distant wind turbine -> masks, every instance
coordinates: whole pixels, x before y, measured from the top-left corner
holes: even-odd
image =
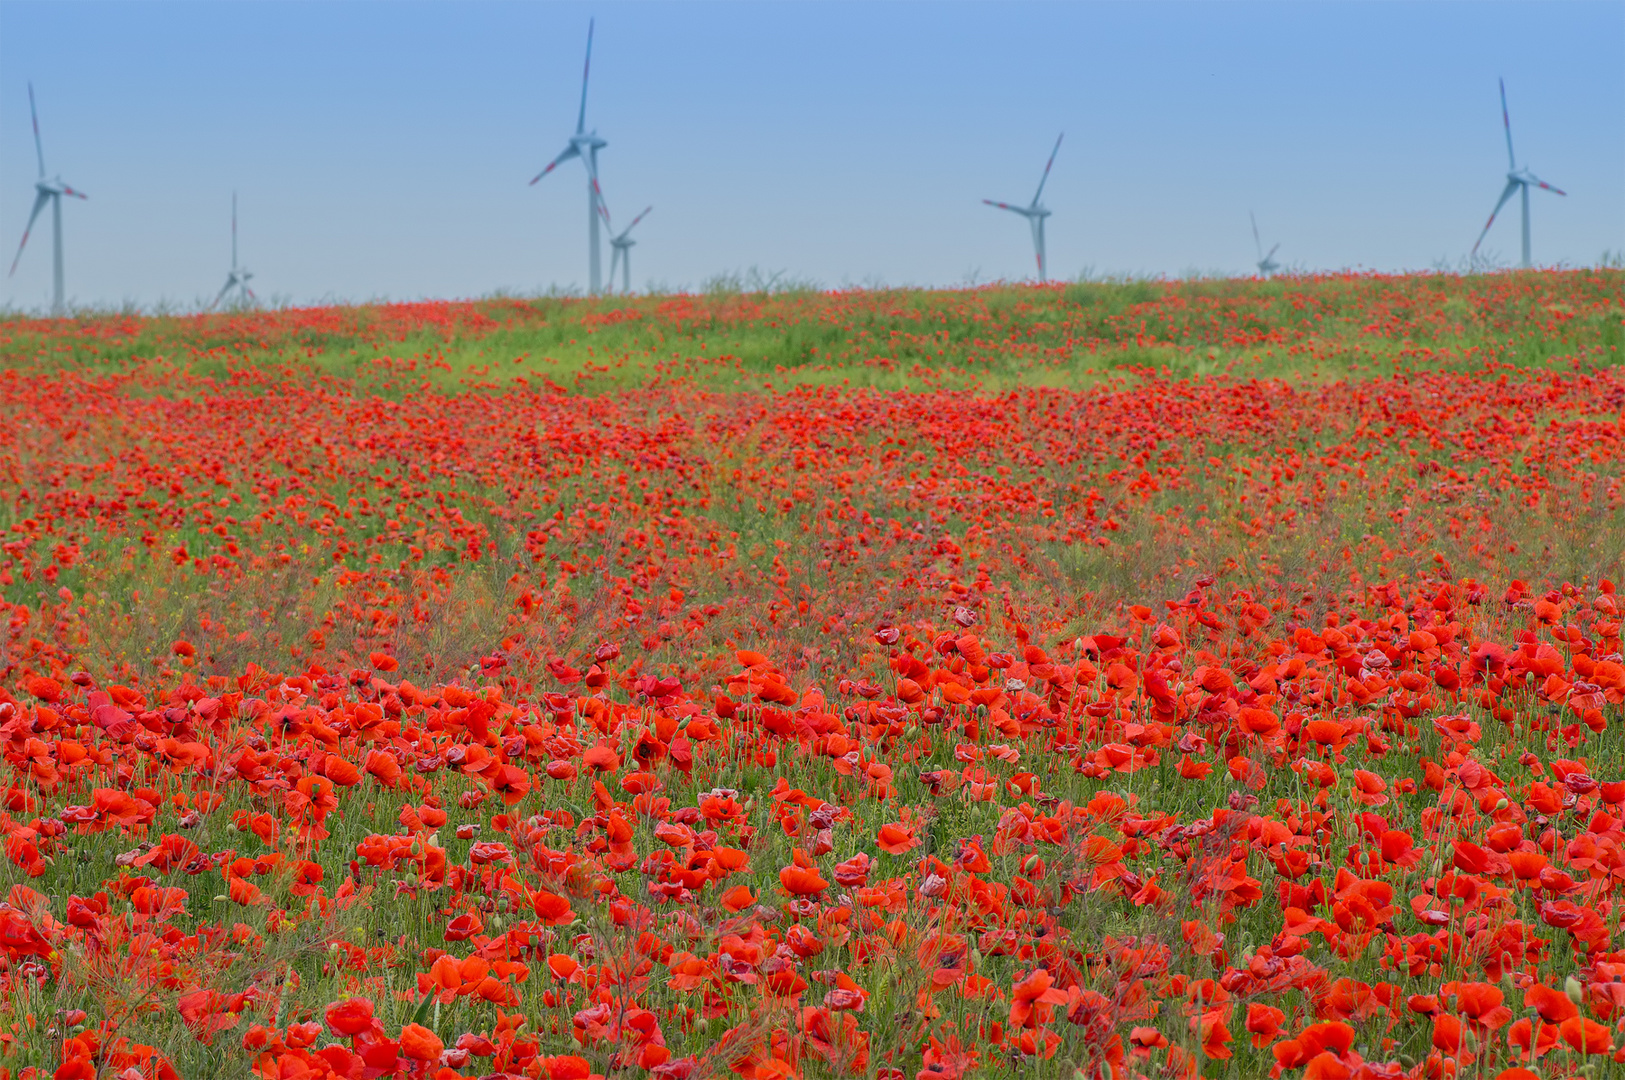
[[[1250,210],[1249,215],[1252,222],[1252,229],[1255,239],[1255,249],[1259,255],[1259,259],[1256,265],[1261,275],[1267,277],[1273,272],[1279,269],[1279,264],[1274,261],[1273,256],[1281,244],[1277,243],[1272,247],[1267,255],[1263,252],[1255,217]]]
[[[1516,191],[1521,194],[1522,228],[1522,267],[1531,268],[1530,220],[1529,197],[1531,185],[1563,196],[1567,193],[1539,179],[1526,167],[1519,170],[1514,154],[1503,78],[1500,87],[1504,127],[1509,158],[1509,168],[1506,185],[1480,236],[1473,246],[1472,255],[1476,256],[1479,247],[1499,212]]]
[[[629,238],[630,231],[653,209],[651,205],[635,217],[629,225],[610,241],[612,248],[612,258],[609,275],[610,282],[612,289],[616,266],[618,262],[622,271],[622,293],[630,293],[630,272],[629,265],[630,249],[637,242]]]
[[[1044,221],[1052,212],[1042,206],[1040,201],[1043,190],[1063,137],[1064,131],[1055,144],[1032,202],[1024,207],[987,199],[982,200],[985,204],[1010,211],[1027,218],[1032,234],[1039,282],[1047,281],[1047,265],[1044,232]]]
[[[596,130],[589,132],[584,125],[594,21],[590,19],[586,58],[583,74],[583,85],[577,127],[564,150],[529,182],[534,185],[562,163],[573,158],[581,158],[587,170],[589,205],[589,293],[596,296],[601,290],[601,255],[599,219],[602,215],[607,225],[607,212],[603,206],[596,159],[598,151],[606,147],[608,143],[597,135]]]
[[[64,271],[61,199],[64,194],[86,200],[86,195],[63,182],[60,176],[47,180],[33,87],[30,82],[29,87],[30,105],[39,171],[36,183],[36,198],[16,256],[11,267],[10,274],[14,274],[34,224],[47,203],[51,202],[53,214],[53,288],[52,315],[61,315],[64,310]]]
[[[236,296],[229,304],[233,307],[246,307],[254,303],[257,298],[247,283],[254,275],[246,269],[239,267],[238,260],[237,225],[237,196],[235,191],[232,198],[232,254],[231,269],[225,284],[210,308],[217,309],[235,290]]]

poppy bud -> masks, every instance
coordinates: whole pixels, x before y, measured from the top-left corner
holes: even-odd
[[[1566,978],[1564,986],[1565,992],[1570,1001],[1576,1005],[1583,1004],[1583,987],[1581,982],[1572,974]]]

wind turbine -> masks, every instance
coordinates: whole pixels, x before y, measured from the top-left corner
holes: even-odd
[[[249,306],[258,299],[247,284],[254,274],[238,266],[237,223],[237,195],[234,190],[232,200],[232,256],[231,269],[225,284],[211,305],[211,309],[219,308],[222,302],[236,289],[236,297],[230,306],[241,307]]]
[[[1500,87],[1504,127],[1509,158],[1509,169],[1506,186],[1472,250],[1474,256],[1497,215],[1515,192],[1521,193],[1522,229],[1522,267],[1527,268],[1531,267],[1529,194],[1531,185],[1562,196],[1567,194],[1539,179],[1528,168],[1518,169],[1514,154],[1503,78]]]
[[[617,262],[622,270],[622,293],[630,293],[630,279],[629,258],[630,248],[637,242],[629,238],[630,231],[653,209],[651,205],[643,211],[619,234],[611,239],[612,255],[609,277],[612,288]]]
[[[1279,264],[1274,261],[1273,256],[1281,244],[1277,243],[1272,247],[1267,255],[1263,252],[1254,214],[1250,210],[1249,215],[1252,222],[1252,229],[1255,239],[1255,248],[1260,257],[1256,265],[1262,276],[1268,277],[1272,272],[1279,269]]]
[[[33,88],[30,82],[29,87],[30,105],[39,171],[36,183],[36,198],[22,240],[8,276],[14,274],[34,224],[47,203],[51,202],[53,214],[53,288],[52,315],[62,315],[64,308],[64,271],[61,199],[64,194],[84,200],[88,197],[62,181],[60,175],[47,181]]]
[[[987,199],[982,200],[985,204],[1010,211],[1026,218],[1031,229],[1038,272],[1038,279],[1041,283],[1047,280],[1047,266],[1044,235],[1044,220],[1052,213],[1040,203],[1041,195],[1063,137],[1064,131],[1055,144],[1032,202],[1027,206],[1023,207]]]
[[[607,210],[604,209],[596,161],[597,152],[607,146],[607,142],[597,135],[596,130],[590,132],[585,129],[585,114],[594,20],[590,20],[581,100],[577,126],[565,149],[530,182],[533,186],[562,163],[573,158],[580,158],[586,167],[588,183],[589,209],[589,293],[596,296],[601,290],[601,261],[599,217],[603,216],[607,225]]]

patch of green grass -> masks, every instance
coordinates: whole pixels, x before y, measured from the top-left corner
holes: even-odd
[[[1487,359],[1533,367],[1618,364],[1625,341],[1625,271],[1599,270],[1464,276],[1360,276],[1088,282],[1042,287],[1000,286],[958,291],[764,292],[718,289],[696,296],[505,299],[468,304],[379,306],[196,316],[80,315],[65,332],[59,323],[18,318],[0,320],[0,369],[114,374],[170,365],[226,381],[248,372],[300,368],[388,395],[494,389],[519,379],[586,393],[622,389],[658,377],[692,380],[719,389],[843,385],[878,388],[1080,386],[1119,372],[1185,378],[1219,375],[1313,378],[1382,375],[1415,367],[1481,367]]]

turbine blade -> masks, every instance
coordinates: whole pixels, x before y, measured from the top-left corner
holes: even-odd
[[[590,71],[590,60],[595,19],[589,19],[589,32],[583,72],[583,84],[580,107],[576,131],[578,135],[584,132],[584,124],[588,85],[588,78]]]
[[[1268,261],[1272,260],[1274,255],[1279,248],[1280,244],[1276,243],[1270,250],[1268,254],[1264,256],[1264,261],[1268,262]]]
[[[982,199],[984,204],[1007,210],[1025,216],[1027,215],[1027,208],[1017,206],[1003,202],[996,201],[988,199]]]
[[[87,195],[65,184],[62,187],[63,193],[83,200],[89,199]]]
[[[575,144],[571,143],[536,176],[529,183],[533,185],[550,173],[561,163],[579,155],[579,150]]]
[[[627,237],[632,230],[653,209],[651,205],[638,214],[622,231],[611,240],[611,244],[621,244],[625,242]]]
[[[35,100],[34,90],[31,81],[28,85],[33,132],[38,160],[39,176],[42,180],[46,174]]]
[[[1509,169],[1515,170],[1516,166],[1510,129],[1510,122],[1505,93],[1504,78],[1499,80],[1501,101],[1503,110],[1503,122],[1509,157]]]
[[[1527,174],[1536,186],[1544,190],[1550,191],[1556,194],[1566,196],[1566,192],[1541,180],[1526,170]]]
[[[1478,239],[1473,246],[1471,254],[1475,255],[1481,243],[1499,212],[1515,193],[1520,185],[1517,180],[1509,180]]]
[[[31,233],[32,228],[50,197],[47,193],[42,191],[38,193],[20,244],[8,275],[13,275]]]
[[[1256,223],[1256,218],[1252,211],[1249,211],[1249,216],[1251,221],[1253,234],[1255,239],[1255,248],[1262,260],[1262,251],[1260,238]]]
[[[1056,143],[1048,160],[1039,185],[1031,205],[1035,208],[1037,207],[1062,140],[1064,136],[1064,131],[1058,138]]]
[[[607,228],[610,222],[610,218],[599,181],[596,168],[595,151],[582,156],[587,169],[590,185],[598,211]]]
[[[235,277],[228,277],[228,280],[217,295],[210,307],[211,310],[217,309],[223,300],[235,283]]]

